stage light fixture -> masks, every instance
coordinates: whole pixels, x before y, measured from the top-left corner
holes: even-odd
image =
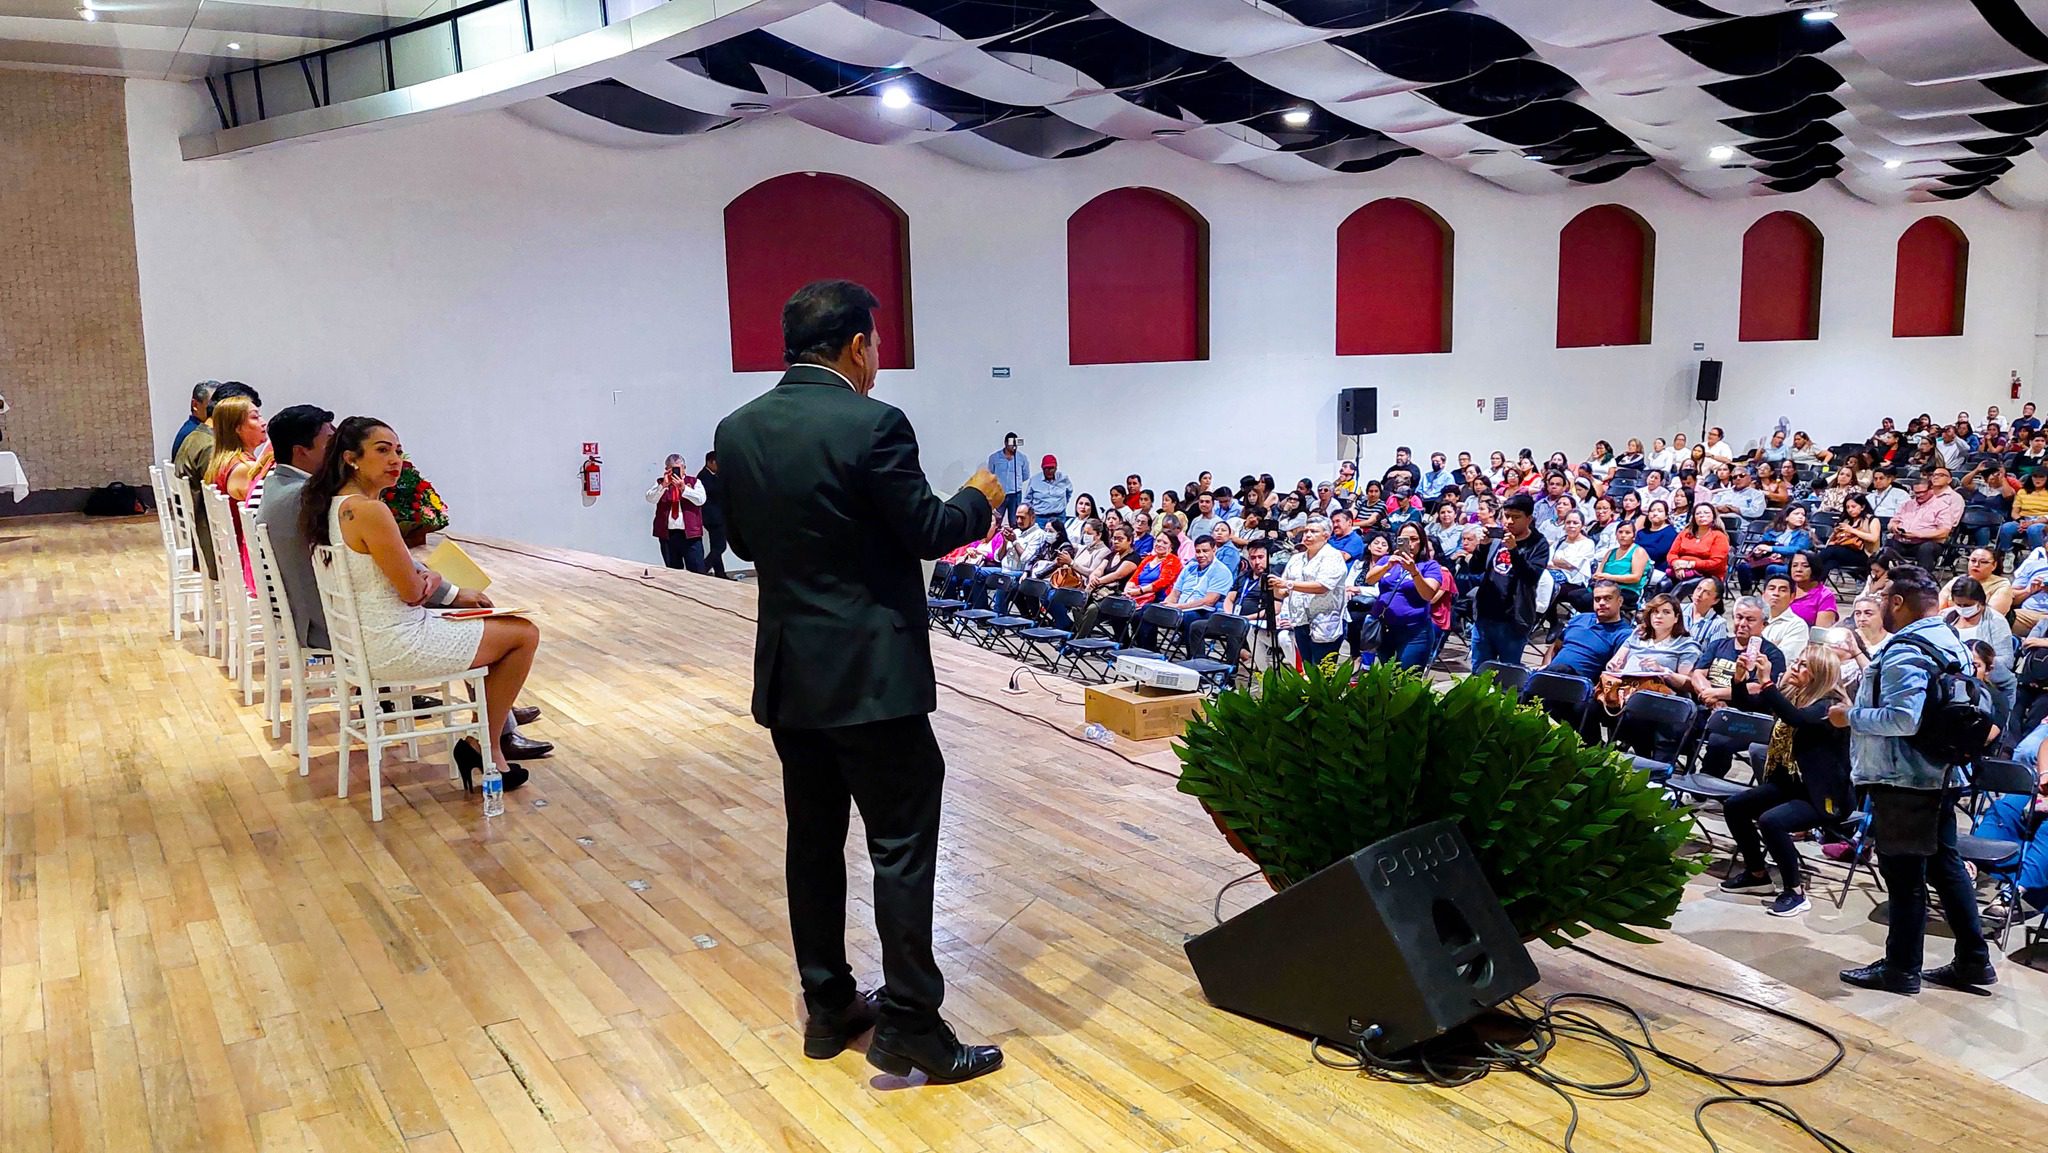
[[[1713,147],[1708,153],[1709,159],[1715,162],[1722,162],[1732,159],[1735,155],[1735,150],[1732,146],[1722,145]]]
[[[1309,124],[1311,117],[1310,111],[1304,108],[1290,109],[1282,115],[1284,123],[1292,127],[1303,127]]]
[[[1896,159],[1889,159],[1884,162],[1884,167],[1888,170],[1895,170],[1902,166],[1903,161]]]
[[[1838,14],[1830,8],[1809,9],[1802,13],[1802,20],[1807,23],[1814,24],[1829,23],[1834,21],[1838,18]]]
[[[903,84],[895,83],[887,86],[882,90],[881,101],[884,107],[894,110],[906,109],[912,105],[913,99],[909,89]]]

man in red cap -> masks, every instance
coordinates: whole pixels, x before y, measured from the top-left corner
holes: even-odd
[[[1024,489],[1022,502],[1032,508],[1040,522],[1049,525],[1056,521],[1065,521],[1072,498],[1072,485],[1068,478],[1059,471],[1056,457],[1049,454],[1042,458],[1040,475],[1030,478]]]

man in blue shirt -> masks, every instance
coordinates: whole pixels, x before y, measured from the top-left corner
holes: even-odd
[[[1764,516],[1767,506],[1766,498],[1761,489],[1754,486],[1754,479],[1748,468],[1734,469],[1729,481],[1730,487],[1715,490],[1712,502],[1715,508],[1735,511],[1746,520]]]
[[[206,426],[212,395],[219,382],[208,380],[196,384],[192,390],[189,415],[174,434],[166,459],[175,458],[179,446],[190,433],[199,428]]]
[[[1894,632],[1861,677],[1854,707],[1836,704],[1829,712],[1832,725],[1850,730],[1853,784],[1868,789],[1879,812],[1890,811],[1889,802],[1934,799],[1934,853],[1909,853],[1886,847],[1884,818],[1876,822],[1877,866],[1891,900],[1885,956],[1880,962],[1840,972],[1840,980],[1854,986],[1912,996],[1924,981],[1952,988],[1973,988],[1995,984],[1996,975],[1981,924],[1974,885],[1957,850],[1955,811],[1958,781],[1952,767],[1930,759],[1910,740],[1921,728],[1932,682],[1945,668],[1971,670],[1973,664],[1956,631],[1939,615],[1939,584],[1925,569],[1905,564],[1891,569],[1883,610],[1886,627]],[[1956,943],[1953,962],[1922,973],[1928,902],[1925,891],[1931,882],[1940,897],[1943,913]]]
[[[2023,407],[2023,415],[2011,422],[2009,432],[2015,435],[2029,434],[2042,428],[2042,422],[2036,415],[2036,405],[2032,402],[2028,402]]]
[[[1006,496],[1001,509],[1002,522],[1006,525],[1012,523],[1021,501],[1023,491],[1030,478],[1028,460],[1020,451],[1021,439],[1014,431],[1006,434],[1003,447],[988,458],[987,467],[1003,486]]]
[[[1623,599],[1619,588],[1612,581],[1600,580],[1592,585],[1592,612],[1575,614],[1552,642],[1543,671],[1557,672],[1596,680],[1635,627],[1622,618]]]
[[[1425,500],[1432,501],[1441,495],[1445,489],[1450,487],[1457,482],[1457,476],[1446,467],[1446,455],[1441,452],[1433,452],[1430,458],[1430,469],[1423,475],[1420,487],[1421,494]]]
[[[1059,471],[1056,457],[1048,454],[1041,460],[1041,475],[1032,477],[1025,486],[1023,503],[1032,507],[1038,521],[1048,525],[1065,519],[1072,495],[1071,481]]]
[[[1564,510],[1559,508],[1559,502],[1569,497],[1569,480],[1563,472],[1553,470],[1546,475],[1544,483],[1544,494],[1534,502],[1532,517],[1534,524],[1540,527],[1558,523],[1562,518]]]
[[[1213,540],[1205,536],[1194,541],[1195,563],[1183,568],[1172,591],[1162,603],[1165,607],[1179,610],[1182,618],[1181,628],[1183,645],[1187,644],[1191,626],[1215,612],[1234,585],[1234,572],[1216,562],[1216,548]],[[1140,648],[1154,649],[1157,641],[1157,627],[1141,622],[1137,627],[1137,639]]]
[[[1355,563],[1363,556],[1366,546],[1364,536],[1355,528],[1351,514],[1343,509],[1338,509],[1330,514],[1332,529],[1329,545],[1337,549],[1348,557],[1349,561]]]

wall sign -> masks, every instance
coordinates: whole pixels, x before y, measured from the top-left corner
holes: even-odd
[[[1493,398],[1493,410],[1492,419],[1497,422],[1508,420],[1508,398],[1502,396]]]

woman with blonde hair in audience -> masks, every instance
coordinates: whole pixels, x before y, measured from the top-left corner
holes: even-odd
[[[540,633],[533,621],[517,617],[453,620],[428,611],[423,605],[440,580],[415,562],[405,546],[396,519],[379,495],[397,480],[405,457],[394,430],[371,417],[351,416],[335,431],[326,460],[302,488],[301,528],[310,546],[331,545],[356,594],[362,644],[369,666],[383,679],[426,682],[444,679],[469,669],[485,669],[485,704],[492,762],[503,769],[503,788],[512,791],[528,779],[525,768],[507,762],[502,745],[509,713],[536,655]],[[482,756],[472,740],[457,743],[454,754],[468,792]],[[455,603],[463,607],[491,607],[487,596],[463,589]]]
[[[1835,828],[1853,809],[1848,729],[1830,723],[1831,708],[1851,703],[1843,689],[1839,658],[1833,648],[1813,643],[1790,659],[1781,683],[1774,685],[1769,661],[1754,661],[1739,675],[1745,682],[1745,695],[1776,719],[1759,784],[1725,801],[1724,814],[1739,857],[1720,888],[1728,892],[1768,889],[1773,885],[1766,867],[1766,851],[1780,873],[1779,892],[1767,910],[1774,916],[1791,917],[1810,908],[1803,891],[1804,867],[1794,841],[1794,834]]]
[[[1883,608],[1884,600],[1878,597],[1858,596],[1852,604],[1850,627],[1838,630],[1837,638],[1831,645],[1841,662],[1844,689],[1853,689],[1876,651],[1888,641],[1891,635],[1884,625]]]
[[[235,501],[248,501],[260,481],[276,465],[268,441],[267,425],[253,398],[235,394],[215,403],[210,419],[214,447],[204,474],[204,482]],[[256,588],[242,523],[238,515],[234,529],[241,553],[241,565],[247,591],[254,596]]]

